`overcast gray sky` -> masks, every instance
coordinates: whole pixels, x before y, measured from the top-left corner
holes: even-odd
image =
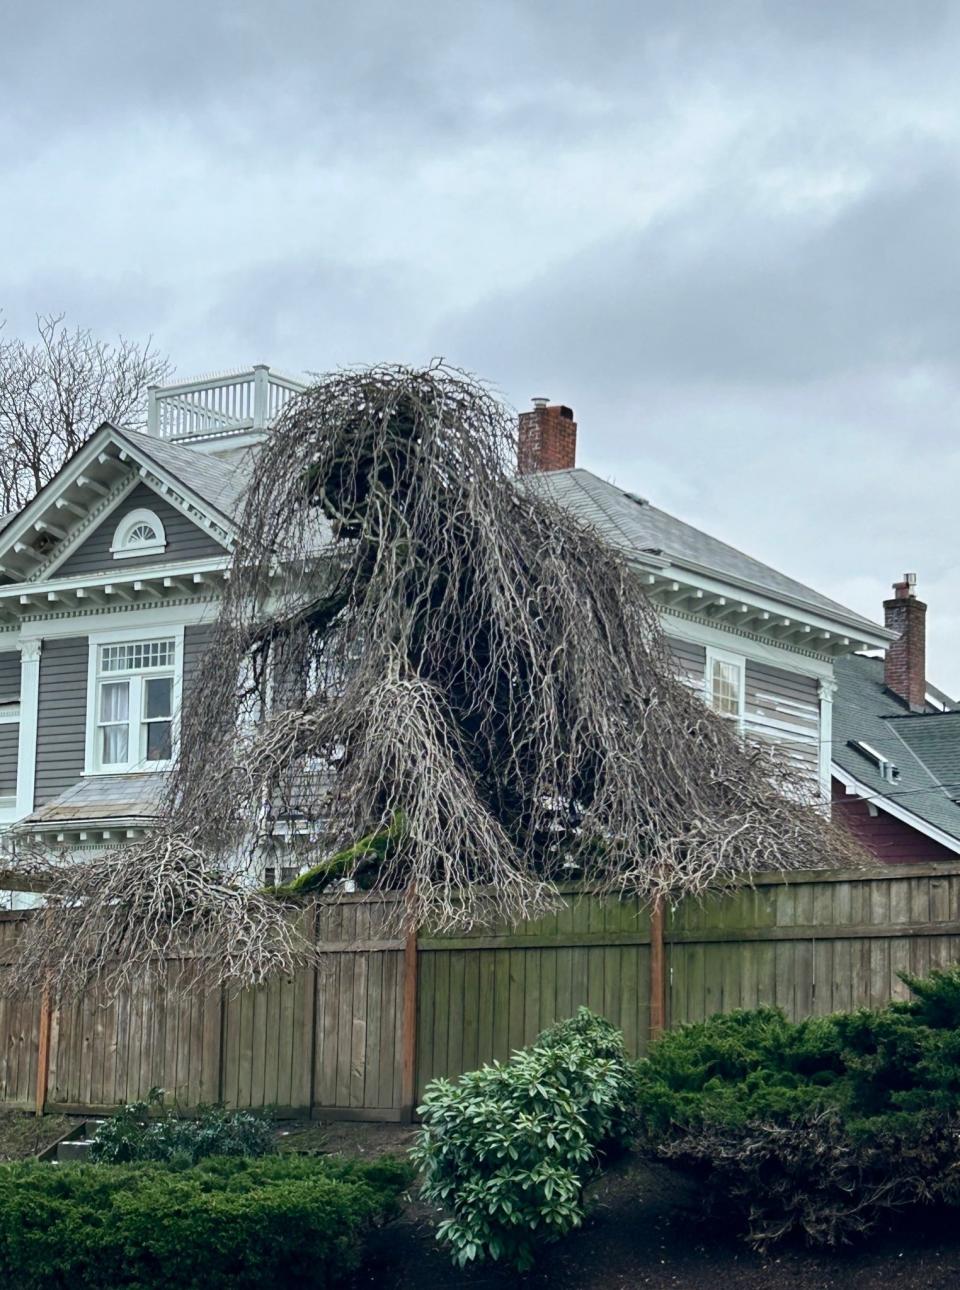
[[[0,2],[0,307],[11,330],[27,332],[37,311],[56,310],[103,333],[152,334],[183,376],[258,361],[303,371],[388,358],[418,362],[440,354],[490,380],[518,407],[536,393],[573,405],[580,427],[580,463],[875,618],[893,579],[913,569],[929,605],[930,677],[960,693],[960,439],[960,4],[930,0],[420,0],[210,1]]]

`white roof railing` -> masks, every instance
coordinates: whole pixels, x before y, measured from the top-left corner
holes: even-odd
[[[167,440],[213,439],[244,432],[266,430],[292,398],[307,389],[307,382],[278,373],[265,364],[257,364],[247,370],[210,375],[186,382],[148,388],[148,434]]]

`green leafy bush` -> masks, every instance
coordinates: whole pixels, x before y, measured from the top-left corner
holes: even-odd
[[[195,1116],[183,1118],[164,1106],[162,1090],[152,1089],[147,1101],[128,1104],[100,1125],[93,1139],[90,1156],[95,1162],[116,1163],[153,1161],[191,1164],[210,1156],[261,1157],[274,1150],[274,1131],[272,1118],[265,1113],[246,1110],[229,1112],[221,1105],[199,1108]]]
[[[637,1104],[642,1143],[652,1155],[685,1169],[704,1181],[716,1202],[739,1210],[754,1241],[761,1244],[798,1231],[813,1243],[833,1245],[870,1229],[884,1211],[916,1204],[960,1203],[960,967],[918,979],[904,976],[913,997],[886,1007],[790,1023],[778,1009],[736,1012],[667,1033],[637,1066]]]
[[[407,1162],[339,1163],[308,1157],[280,1156],[259,1160],[214,1158],[183,1170],[154,1164],[54,1166],[32,1163],[0,1167],[0,1284],[13,1290],[115,1290],[126,1285],[148,1290],[284,1290],[292,1285],[313,1288],[336,1286],[359,1264],[366,1231],[396,1214],[399,1195],[413,1177]]]
[[[531,1047],[514,1053],[510,1060],[466,1074],[454,1083],[440,1078],[429,1085],[419,1111],[424,1125],[412,1155],[424,1172],[423,1196],[452,1212],[439,1226],[438,1237],[448,1243],[459,1266],[485,1258],[502,1259],[521,1269],[531,1266],[537,1244],[556,1239],[583,1221],[582,1190],[606,1153],[625,1144],[630,1130],[633,1078],[619,1031],[582,1007],[576,1017],[544,1032]]]

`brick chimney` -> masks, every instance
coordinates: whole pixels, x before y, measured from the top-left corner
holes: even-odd
[[[923,711],[926,704],[925,646],[925,622],[927,605],[916,598],[916,574],[908,573],[901,582],[893,584],[894,598],[884,601],[885,624],[888,629],[899,633],[899,638],[889,646],[886,654],[884,678],[886,687],[906,703],[912,711]]]
[[[521,413],[519,418],[518,471],[522,474],[569,469],[576,466],[576,440],[577,426],[570,408],[563,405],[551,405],[546,398],[534,397],[532,411]]]

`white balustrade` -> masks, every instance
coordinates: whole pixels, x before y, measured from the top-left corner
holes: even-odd
[[[151,387],[148,393],[148,433],[167,440],[219,438],[245,431],[263,431],[278,417],[289,400],[307,388],[306,382],[277,373],[263,363],[244,371],[216,374],[177,384]]]

